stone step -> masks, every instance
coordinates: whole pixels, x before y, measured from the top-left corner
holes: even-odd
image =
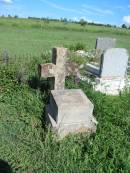
[[[94,75],[99,76],[100,74],[100,68],[95,66],[91,64],[86,64],[85,68],[88,72],[93,74]]]

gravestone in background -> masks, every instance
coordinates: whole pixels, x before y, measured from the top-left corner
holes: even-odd
[[[96,52],[96,56],[95,56],[98,61],[98,64],[101,60],[101,57],[104,51],[110,48],[115,48],[116,44],[116,39],[111,38],[107,37],[100,37],[96,39],[96,47],[95,45]]]
[[[111,38],[107,37],[99,38],[101,37],[97,38],[96,43],[96,50],[99,50],[104,51],[110,48],[115,48],[116,44],[116,39]]]
[[[55,130],[60,138],[64,137],[70,133],[74,133],[85,132],[89,133],[96,132],[96,125],[97,123],[95,119],[92,114],[94,106],[93,105],[83,92],[82,90],[78,89],[64,89],[65,81],[65,77],[71,74],[75,75],[78,71],[77,67],[76,67],[70,63],[66,63],[67,53],[67,49],[61,48],[54,48],[53,50],[52,63],[48,64],[40,65],[39,68],[39,72],[42,78],[43,77],[53,77],[55,78],[54,83],[54,90],[51,91],[50,100],[50,104],[46,106],[46,110],[47,120]]]
[[[128,62],[128,53],[126,49],[118,48],[114,48],[106,50],[102,58],[101,71],[101,78],[116,77],[124,78],[126,73]]]
[[[103,54],[101,60],[100,68],[94,67],[93,65],[89,64],[88,63],[86,67],[87,71],[98,77],[96,79],[95,90],[100,91],[100,92],[112,95],[118,95],[120,91],[123,91],[126,86],[127,70],[128,60],[129,58],[128,53],[126,49],[118,48],[110,48],[112,49],[107,49]]]

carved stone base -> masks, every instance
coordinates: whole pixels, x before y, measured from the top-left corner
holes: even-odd
[[[93,105],[83,92],[79,89],[80,90],[55,90],[51,91],[50,104],[46,107],[47,123],[48,121],[56,132],[60,139],[66,136],[71,133],[81,133],[86,132],[89,134],[95,132],[96,132],[96,126],[97,122],[93,115],[92,116],[94,106]]]
[[[120,92],[124,91],[124,90],[126,86],[126,80],[123,78],[104,78],[106,79],[101,78],[97,78],[96,81],[96,83],[94,87],[96,91],[99,91],[108,95],[119,95]]]

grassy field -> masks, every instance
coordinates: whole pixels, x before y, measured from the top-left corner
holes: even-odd
[[[1,17],[0,22],[0,52],[1,52],[6,49],[7,49],[11,56],[18,55],[16,56],[30,54],[35,56],[39,55],[46,50],[50,49],[55,46],[68,46],[72,44],[74,44],[78,42],[82,42],[86,47],[86,49],[94,49],[95,47],[96,38],[101,36],[102,37],[109,37],[116,38],[117,40],[117,47],[120,47],[127,48],[130,53],[130,30],[115,28],[111,28],[96,26],[86,25],[88,26],[83,27],[78,24],[65,24],[61,22],[51,22],[47,24],[43,21],[38,21],[21,19],[2,19]]]
[[[10,60],[8,65],[3,64],[0,60],[0,159],[7,161],[12,168],[14,173],[97,173],[130,173],[130,92],[127,91],[117,97],[107,96],[98,92],[93,91],[92,87],[84,82],[76,83],[72,76],[66,79],[66,88],[81,88],[92,102],[94,105],[94,115],[99,123],[97,129],[97,133],[92,135],[88,138],[85,134],[75,135],[71,135],[61,141],[57,140],[56,135],[52,132],[50,128],[46,127],[44,119],[45,115],[44,109],[46,104],[48,103],[48,96],[50,91],[48,79],[39,79],[37,70],[38,64],[50,61],[51,53],[45,50],[49,50],[54,46],[59,46],[64,45],[69,46],[78,42],[80,42],[84,44],[87,50],[93,49],[95,44],[96,37],[101,36],[109,36],[117,38],[117,46],[127,48],[130,52],[130,31],[126,30],[92,26],[81,27],[80,25],[72,24],[54,23],[54,22],[47,24],[43,22],[21,19],[0,19],[0,48],[1,54],[5,48],[9,52]]]

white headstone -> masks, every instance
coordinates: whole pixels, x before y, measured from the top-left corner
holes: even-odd
[[[94,86],[95,90],[100,92],[105,93],[109,95],[117,95],[122,91],[123,91],[126,86],[127,88],[126,82],[127,74],[128,58],[129,60],[128,52],[126,49],[118,48],[110,48],[112,49],[107,49],[103,54],[101,59],[101,63],[100,68],[98,68],[90,64],[87,64],[86,67],[87,71],[92,74],[96,76],[96,82]]]
[[[114,48],[110,49],[106,50],[107,51],[103,54],[101,68],[101,75],[100,73],[101,78],[109,78],[120,77],[124,78],[126,73],[128,61],[128,53],[126,49],[118,48]]]

